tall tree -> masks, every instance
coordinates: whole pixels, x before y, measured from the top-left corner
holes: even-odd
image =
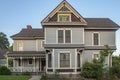
[[[0,32],[0,49],[8,49],[9,47],[9,42],[7,37],[6,34],[5,34],[2,32]]]

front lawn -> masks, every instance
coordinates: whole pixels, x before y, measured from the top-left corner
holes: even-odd
[[[0,80],[28,80],[32,77],[28,76],[14,76],[10,75],[10,76],[5,75],[3,76],[4,75],[0,75]]]

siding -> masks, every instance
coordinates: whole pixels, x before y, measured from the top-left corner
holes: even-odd
[[[41,46],[41,44],[43,40],[38,40],[40,39],[36,40],[14,40],[14,42],[13,46],[14,44],[13,49],[14,51],[18,51],[18,47],[17,43],[20,41],[22,41],[23,45],[23,51],[40,51],[45,49]]]
[[[93,31],[85,31],[85,45],[87,46],[91,46],[92,44],[92,40],[93,36],[92,36],[94,32],[98,32],[100,35],[100,46],[107,45],[111,46],[115,46],[115,31],[95,31],[91,30]]]

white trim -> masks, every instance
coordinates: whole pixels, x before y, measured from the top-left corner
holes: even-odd
[[[44,46],[42,46],[45,44],[45,40],[41,40],[41,48],[44,48]],[[44,44],[43,43],[44,41]]]
[[[80,56],[80,66],[82,70],[82,64],[83,64],[82,60],[83,56],[83,53],[81,53]]]
[[[55,68],[54,59],[54,49],[52,49],[52,64],[53,72],[55,72]]]
[[[98,32],[93,32],[92,35],[92,46],[101,46],[100,43],[100,33]],[[94,34],[97,33],[98,35],[98,41],[99,39],[98,45],[94,45]]]
[[[36,51],[38,51],[38,42],[39,40],[37,38],[36,43]]]
[[[46,71],[47,73],[48,65],[48,54],[46,54]],[[41,60],[40,59],[40,61],[41,61]]]
[[[76,68],[77,69],[78,64],[76,63],[78,63],[77,59],[78,61],[77,57],[78,59],[77,54],[77,49],[75,49],[75,59],[74,57],[75,61],[75,72],[77,72]]]
[[[46,45],[46,26],[44,29],[44,35],[45,37],[44,38],[45,42],[44,42]]]
[[[98,58],[99,60],[100,56],[99,52],[93,52],[92,56],[92,60],[95,59],[94,56],[96,54],[98,54],[99,57]]]
[[[72,29],[70,28],[60,28],[56,29],[56,44],[72,44]],[[65,30],[70,30],[70,32],[71,42],[69,43],[65,43]],[[63,30],[63,43],[58,43],[58,30]]]
[[[85,44],[85,40],[84,42],[85,38],[84,40],[85,36],[84,28],[82,28],[83,30],[83,44]]]

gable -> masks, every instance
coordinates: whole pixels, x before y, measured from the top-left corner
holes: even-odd
[[[83,17],[69,4],[66,0],[63,0],[49,15],[44,19],[43,20],[41,23],[43,24],[41,25],[87,25],[87,23]],[[60,16],[63,15],[67,15],[67,18],[65,19],[66,18],[62,18],[65,20],[69,20],[65,22],[60,21],[59,14]]]

